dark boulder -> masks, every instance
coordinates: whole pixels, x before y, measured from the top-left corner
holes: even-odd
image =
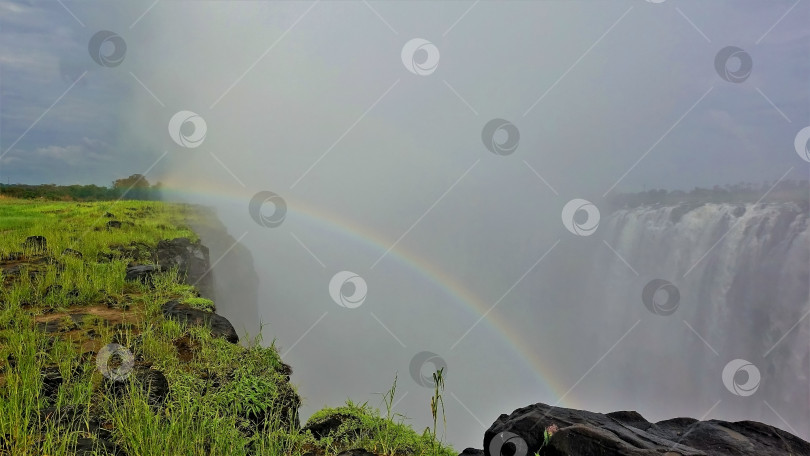
[[[42,387],[41,391],[43,396],[53,400],[57,397],[59,388],[63,382],[63,378],[58,367],[56,366],[46,366],[41,371]]]
[[[247,412],[246,418],[254,425],[254,429],[259,430],[265,429],[268,426],[279,426],[283,429],[300,429],[300,422],[298,413],[301,403],[301,399],[291,384],[287,383],[279,383],[278,388],[277,395],[270,406],[260,410]]]
[[[309,431],[317,441],[328,436],[335,439],[346,438],[356,438],[362,434],[363,430],[363,424],[356,415],[349,412],[342,412],[338,411],[317,419],[310,418],[306,424],[301,430],[304,432]]]
[[[222,337],[233,343],[238,343],[239,340],[238,335],[229,320],[215,313],[199,310],[180,303],[175,299],[164,304],[162,308],[164,317],[169,318],[188,325],[197,326],[208,326],[213,337]]]
[[[169,393],[169,386],[168,381],[165,376],[161,371],[154,369],[142,367],[137,367],[129,374],[134,378],[134,382],[130,382],[129,377],[121,380],[116,380],[105,377],[105,387],[106,391],[116,397],[121,397],[129,392],[130,385],[134,383],[140,390],[146,399],[148,404],[154,408],[159,408],[164,405]]]
[[[45,250],[47,247],[47,241],[45,237],[37,235],[35,236],[30,236],[26,238],[23,244],[25,248],[40,250]]]
[[[651,456],[655,455],[706,456],[737,455],[765,456],[810,454],[810,443],[780,429],[757,422],[745,421],[732,423],[718,420],[703,421],[681,418],[651,423],[636,412],[623,411],[606,414],[556,407],[539,403],[518,409],[509,415],[502,414],[484,434],[484,455],[489,456],[498,456],[502,455],[529,456],[539,452],[539,456],[582,456],[598,454],[605,456]],[[544,430],[552,426],[559,428],[544,447]]]
[[[114,220],[110,220],[112,221],[108,221],[106,224],[107,229],[114,229],[112,228],[120,229],[122,226],[122,222]]]
[[[484,451],[482,450],[471,448],[466,448],[458,455],[461,456],[484,456]]]
[[[209,298],[213,297],[209,272],[210,266],[209,249],[198,241],[192,243],[188,238],[176,238],[171,240],[161,240],[158,244],[155,252],[158,264],[165,269],[177,268],[178,273],[185,283],[196,286],[203,296]]]
[[[136,265],[134,266],[127,267],[126,271],[125,280],[130,281],[138,281],[145,284],[152,284],[153,275],[166,270],[158,265]]]

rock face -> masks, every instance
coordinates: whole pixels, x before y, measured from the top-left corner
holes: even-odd
[[[209,272],[210,266],[209,249],[198,241],[193,243],[188,238],[176,238],[171,240],[163,240],[159,242],[153,253],[153,260],[158,264],[137,264],[129,266],[126,271],[126,280],[133,281],[137,280],[146,283],[150,283],[153,274],[176,268],[179,275],[185,283],[196,286],[202,296],[209,298],[213,296],[212,283]]]
[[[587,456],[591,455],[614,456],[713,456],[738,455],[765,456],[788,455],[810,455],[810,443],[777,428],[753,421],[728,422],[717,420],[701,421],[689,418],[676,418],[651,424],[636,412],[621,411],[605,414],[555,407],[539,403],[518,409],[509,415],[502,414],[484,434],[484,452],[485,456],[530,456],[539,452],[539,456]],[[553,424],[559,428],[542,448],[544,430]],[[477,450],[467,449],[463,454],[472,455]]]
[[[205,296],[205,290],[200,290],[202,295],[219,303],[227,303],[217,311],[229,319],[240,333],[258,334],[260,330],[259,295],[259,277],[256,271],[254,259],[250,250],[230,234],[215,212],[209,208],[199,206],[194,208],[199,217],[190,222],[193,230],[210,250],[210,256],[218,262],[206,277],[211,277],[213,292],[213,296]],[[264,278],[271,286],[275,285],[271,277]]]
[[[170,240],[162,240],[157,244],[156,255],[158,265],[164,269],[170,269],[176,267],[180,276],[189,284],[195,285],[204,297],[212,298],[212,284],[208,273],[210,268],[209,255],[209,249],[198,241],[193,244],[188,238],[177,238]]]
[[[164,317],[173,319],[185,324],[199,326],[210,326],[211,334],[216,337],[222,337],[233,343],[238,343],[239,338],[233,326],[226,318],[214,313],[192,308],[175,300],[172,300],[163,305],[162,309]]]

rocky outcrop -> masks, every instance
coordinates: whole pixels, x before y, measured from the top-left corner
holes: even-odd
[[[208,326],[213,337],[222,337],[233,343],[238,343],[239,337],[229,320],[215,313],[205,311],[193,308],[174,300],[164,303],[162,309],[164,317],[169,318],[187,325],[198,326]]]
[[[613,456],[704,456],[749,455],[753,456],[810,455],[810,443],[777,428],[753,421],[728,422],[719,420],[701,421],[689,418],[678,418],[653,423],[649,422],[636,412],[623,411],[605,414],[550,406],[539,403],[518,409],[508,415],[502,414],[485,433],[483,454],[487,456],[530,456],[537,453],[541,456],[588,456],[592,455]],[[555,431],[544,445],[544,430],[556,425]],[[472,456],[481,450],[467,449],[462,454]]]
[[[210,249],[210,256],[216,260],[216,265],[207,276],[212,282],[213,296],[208,296],[205,289],[200,290],[202,296],[220,303],[228,303],[219,308],[218,312],[227,317],[240,333],[258,334],[260,330],[259,299],[259,277],[256,271],[253,255],[249,249],[230,234],[213,209],[201,206],[194,206],[197,217],[189,221],[191,228],[199,237],[204,245]],[[265,278],[272,285],[272,277]]]
[[[184,279],[185,283],[196,286],[201,295],[208,298],[212,298],[212,283],[208,273],[210,268],[209,249],[199,241],[193,242],[186,238],[176,238],[171,240],[163,240],[158,242],[155,253],[158,265],[165,270],[176,268],[180,277]]]
[[[126,271],[126,281],[138,281],[149,284],[155,273],[176,269],[179,276],[185,283],[195,286],[202,296],[209,298],[213,295],[212,282],[209,272],[210,266],[209,251],[207,247],[199,242],[192,242],[187,238],[175,238],[175,239],[159,241],[154,251],[144,253],[144,246],[132,242],[132,249],[119,248],[121,256],[132,258],[141,258],[148,255],[155,264],[131,264]],[[113,254],[110,258],[116,257]]]

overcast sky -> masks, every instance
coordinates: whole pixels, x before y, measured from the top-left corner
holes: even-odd
[[[152,2],[66,2],[23,0],[0,2],[2,49],[2,181],[33,183],[106,183],[125,174],[145,171],[169,146],[165,124],[174,112],[185,109],[202,114],[211,130],[206,142],[237,176],[249,174],[249,161],[231,158],[234,148],[249,148],[275,165],[271,175],[289,185],[381,96],[385,96],[335,151],[373,147],[377,161],[404,154],[444,174],[441,162],[481,149],[479,130],[489,119],[501,117],[513,123],[520,131],[519,159],[526,159],[553,187],[572,177],[605,191],[654,145],[653,150],[618,183],[619,190],[658,187],[677,188],[776,179],[797,162],[791,152],[794,134],[808,122],[807,8],[790,1],[681,2],[609,1],[561,2],[483,2],[465,14],[471,2],[377,3],[373,10],[360,2],[323,2],[298,21],[308,3],[160,1],[146,13]],[[441,60],[430,77],[408,73],[400,59],[401,46],[413,37],[434,42]],[[743,83],[724,82],[715,71],[714,59],[720,48],[737,45],[752,58],[753,70]],[[120,34],[128,49],[120,66],[102,67],[89,58],[88,41],[100,29]],[[344,151],[318,165],[302,184],[311,187],[327,173],[351,161]],[[171,156],[149,171],[155,179],[173,171]],[[378,161],[361,166],[375,174]],[[240,143],[233,144],[233,132],[238,125]],[[386,142],[373,142],[371,130]]]
[[[598,202],[612,192],[654,188],[689,189],[693,187],[807,178],[807,165],[794,150],[794,137],[810,123],[810,1],[663,1],[623,0],[504,2],[206,2],[173,0],[132,2],[0,1],[0,178],[4,182],[105,184],[136,172],[185,192],[190,200],[217,205],[232,235],[252,248],[263,282],[263,317],[272,323],[265,339],[279,338],[311,410],[387,389],[396,369],[407,378],[408,361],[420,350],[441,352],[456,377],[449,438],[457,447],[480,446],[479,435],[498,415],[535,401],[553,402],[559,398],[536,378],[538,368],[514,353],[509,338],[521,338],[488,321],[466,333],[482,312],[445,308],[449,281],[401,259],[410,256],[462,282],[474,299],[491,306],[558,239],[559,207],[574,197]],[[380,294],[363,305],[374,312],[348,317],[332,307],[321,322],[324,283],[340,269],[358,271]],[[258,191],[271,191],[284,197],[291,212],[280,231],[258,228],[247,212],[248,202]],[[411,387],[402,409],[424,427],[429,390]],[[532,316],[514,316],[517,327],[543,318]],[[576,379],[583,370],[578,366],[563,377]],[[549,305],[561,297],[547,290]],[[486,277],[474,266],[487,263]],[[327,377],[322,371],[340,360]]]

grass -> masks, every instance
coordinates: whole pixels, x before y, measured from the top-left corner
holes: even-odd
[[[215,311],[214,302],[200,297],[194,287],[179,282],[175,270],[156,275],[153,286],[123,280],[128,263],[151,263],[150,251],[160,240],[180,237],[197,238],[187,226],[201,214],[197,208],[175,204],[131,201],[82,203],[0,199],[0,411],[0,455],[68,455],[100,436],[129,455],[334,455],[350,448],[364,448],[380,455],[453,455],[458,454],[437,440],[436,429],[420,434],[404,423],[406,417],[392,413],[397,381],[383,397],[386,411],[348,401],[345,405],[316,412],[307,423],[313,425],[335,419],[340,424],[322,436],[298,428],[299,396],[273,343],[266,345],[259,337],[239,346],[211,336],[205,328],[185,327],[162,316],[161,305],[172,299],[205,311]],[[155,368],[164,374],[170,387],[165,403],[154,405],[135,374],[123,380],[127,394],[117,394],[97,367],[95,353],[111,342],[129,348],[136,358],[136,373]],[[28,236],[45,236],[48,246],[24,245]],[[107,228],[110,220],[122,221],[120,228]],[[108,454],[99,446],[93,454]]]

